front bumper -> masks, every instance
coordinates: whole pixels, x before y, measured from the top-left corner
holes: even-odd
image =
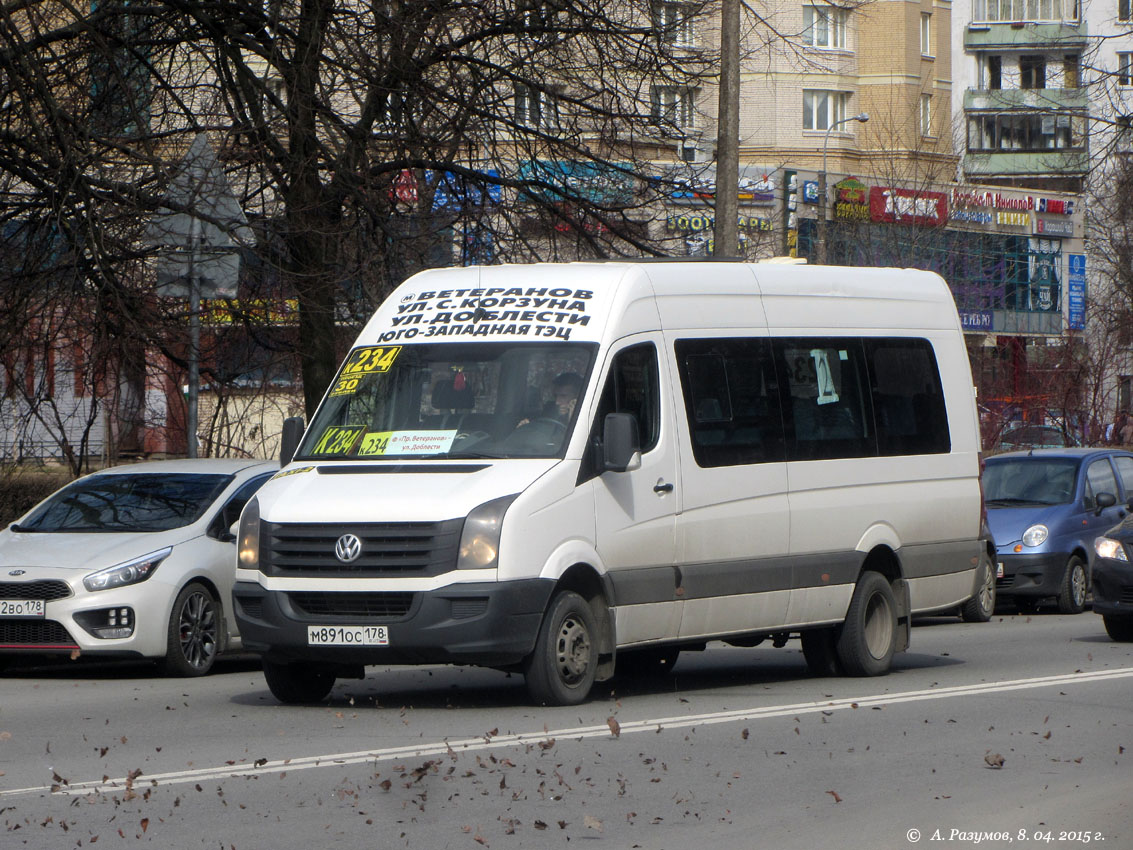
[[[1100,557],[1095,560],[1092,573],[1093,610],[1100,614],[1112,616],[1126,616],[1133,617],[1133,564]]]
[[[305,609],[301,599],[310,595],[295,591],[269,591],[254,582],[237,581],[233,589],[234,611],[245,649],[261,652],[275,662],[310,661],[349,665],[449,663],[502,667],[515,665],[531,654],[554,583],[543,578],[518,581],[455,584],[434,590],[414,592],[403,613],[383,616],[361,616],[356,612],[366,606],[382,607],[382,593],[320,592],[322,614]],[[386,625],[389,638],[389,646],[325,646],[308,644],[308,626],[357,626]],[[334,613],[353,609],[356,613]]]
[[[41,656],[70,655],[77,651],[83,655],[142,657],[156,657],[164,654],[173,590],[152,578],[139,584],[93,593],[71,585],[70,596],[46,600],[43,617],[0,618],[0,653]],[[93,634],[90,628],[109,625],[109,612],[114,611],[116,621],[124,608],[134,629],[128,638],[102,638]],[[34,592],[21,590],[18,583],[5,583],[5,596],[16,599],[34,596]],[[44,583],[38,580],[28,582],[28,586]]]
[[[997,595],[1001,597],[1045,597],[1056,596],[1061,590],[1070,553],[1048,553],[1024,555],[1008,554],[999,551],[997,555],[997,574],[996,587]]]

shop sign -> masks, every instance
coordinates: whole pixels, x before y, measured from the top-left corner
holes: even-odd
[[[953,188],[950,193],[951,219],[955,221],[967,221],[977,223],[992,223],[995,219],[995,213],[1002,212],[1028,213],[1033,212],[1048,215],[1073,216],[1075,209],[1075,201],[1028,195],[1012,195],[989,191],[971,191]]]
[[[1072,221],[1064,220],[1049,219],[1037,217],[1035,223],[1035,233],[1038,235],[1058,237],[1074,237],[1074,225]]]
[[[1082,254],[1067,254],[1068,266],[1067,284],[1068,292],[1068,325],[1071,330],[1085,330],[1086,296],[1086,256]]]
[[[866,222],[870,220],[869,187],[854,177],[848,177],[834,185],[835,197],[833,216],[835,220],[855,222]]]
[[[958,310],[959,316],[961,322],[962,330],[966,332],[994,332],[993,312],[988,310]]]
[[[873,221],[908,224],[919,226],[942,226],[947,220],[948,198],[944,193],[936,192],[908,190],[890,187],[873,187],[870,191],[870,216]]]
[[[709,166],[693,172],[687,168],[674,169],[662,178],[673,183],[673,188],[669,193],[670,200],[691,203],[714,202],[716,194],[716,172],[714,166]],[[737,185],[737,202],[749,205],[772,205],[776,199],[776,182],[773,172],[763,168],[741,168]]]
[[[616,205],[629,204],[633,199],[633,167],[631,163],[611,163],[579,162],[563,160],[536,160],[523,163],[519,166],[518,173],[519,179],[537,184],[525,188],[527,192],[552,201],[567,201],[580,200],[597,204]]]
[[[817,204],[818,200],[818,181],[809,180],[803,182],[803,202],[810,204]]]
[[[666,220],[666,229],[671,232],[690,233],[695,233],[714,230],[714,215],[707,213],[680,213],[669,215]],[[737,228],[741,231],[772,231],[772,220],[752,216],[738,215],[737,220]]]

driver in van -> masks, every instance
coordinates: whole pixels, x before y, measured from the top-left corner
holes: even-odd
[[[553,379],[551,389],[551,399],[546,402],[541,411],[535,419],[553,420],[564,425],[569,424],[578,401],[583,382],[581,376],[574,372],[565,372],[559,374]],[[530,423],[534,420],[528,416],[516,424],[517,428]]]

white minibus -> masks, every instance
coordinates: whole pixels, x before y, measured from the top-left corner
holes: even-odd
[[[261,652],[268,686],[281,702],[318,702],[340,677],[363,677],[367,665],[445,663],[482,665],[522,673],[536,703],[562,705],[582,702],[596,680],[671,667],[680,652],[718,641],[745,646],[799,638],[807,665],[817,674],[881,675],[908,644],[912,615],[958,608],[986,583],[976,404],[969,364],[953,298],[939,275],[913,270],[698,261],[627,261],[447,268],[417,273],[393,292],[360,333],[286,467],[251,500],[241,516],[234,607],[245,646]]]

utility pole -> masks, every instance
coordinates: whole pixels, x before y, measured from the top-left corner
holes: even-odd
[[[717,137],[716,144],[717,154],[713,256],[718,257],[736,257],[738,253],[738,195],[739,173],[738,148],[739,122],[739,90],[740,86],[739,55],[740,0],[722,0],[720,42],[721,53]]]

